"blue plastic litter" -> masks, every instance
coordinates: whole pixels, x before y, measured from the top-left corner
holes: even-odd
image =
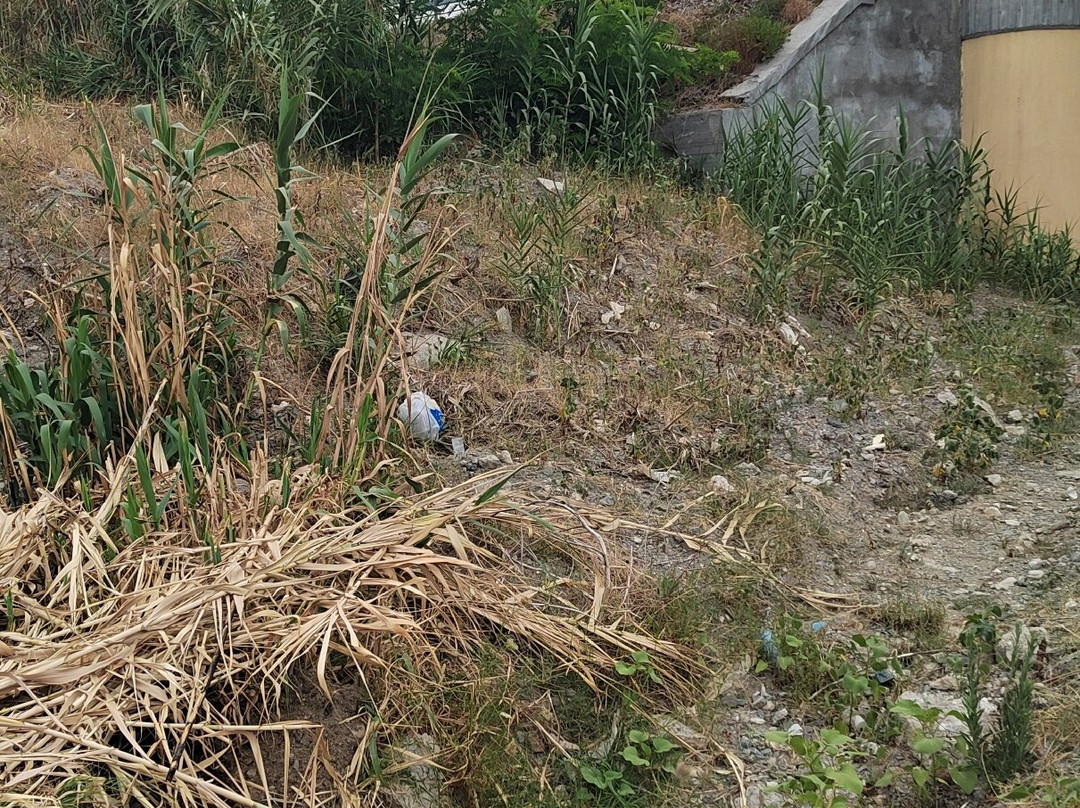
[[[882,669],[873,674],[875,681],[879,684],[891,690],[895,685],[896,675],[892,670],[886,669]]]
[[[771,630],[766,629],[761,632],[762,646],[766,659],[771,662],[776,662],[779,655],[778,650],[775,644]]]

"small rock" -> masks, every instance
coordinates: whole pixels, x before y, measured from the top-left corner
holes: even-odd
[[[1037,569],[1028,570],[1027,575],[1028,579],[1033,580],[1040,580],[1044,578],[1046,574],[1045,570]]]
[[[490,470],[498,468],[504,465],[504,461],[500,454],[488,452],[479,452],[470,450],[458,459],[467,471]]]
[[[997,519],[1001,517],[1002,513],[1001,509],[996,506],[988,506],[982,511],[986,516]]]
[[[465,445],[464,438],[460,437],[451,437],[452,452],[455,457],[463,457],[465,454]]]
[[[615,322],[619,322],[626,310],[625,306],[617,302],[613,301],[609,303],[609,309],[601,315],[601,322],[606,325]]]
[[[900,696],[900,700],[911,701],[926,709],[936,709],[941,711],[936,723],[936,733],[944,736],[956,737],[962,734],[965,730],[964,722],[948,713],[955,711],[962,711],[963,705],[960,698],[950,696],[937,692],[924,692],[904,691]],[[917,733],[922,731],[921,724],[914,718],[905,716],[903,719],[910,732]]]
[[[782,722],[789,717],[789,711],[785,708],[781,708],[773,715],[773,719],[774,723],[778,725]]]
[[[1028,561],[1028,566],[1030,570],[1037,570],[1042,569],[1044,563],[1043,559],[1035,558]]]
[[[674,470],[665,470],[645,469],[645,476],[662,485],[666,485],[676,479],[680,476],[679,472]]]
[[[1001,475],[997,474],[990,474],[985,476],[985,480],[993,487],[998,487],[1003,483],[1003,479]]]
[[[959,684],[955,675],[951,674],[947,674],[927,683],[927,686],[933,690],[950,692],[959,690]]]
[[[740,474],[746,476],[755,476],[760,474],[761,472],[760,468],[755,464],[750,462],[743,462],[735,466],[734,470]]]
[[[673,716],[669,715],[659,715],[654,717],[655,724],[667,734],[678,741],[687,748],[702,751],[708,749],[710,745],[710,741],[708,737],[686,725]]]
[[[1025,625],[1020,625],[1018,633],[1016,629],[1003,631],[998,638],[995,649],[1000,659],[1007,662],[1011,661],[1017,649],[1027,649],[1032,642],[1035,646],[1036,655],[1045,644],[1047,639],[1047,631],[1040,627],[1029,627]]]
[[[887,448],[884,434],[879,434],[874,436],[872,443],[865,447],[862,451],[866,452],[883,451]]]
[[[841,414],[845,412],[849,409],[849,405],[847,401],[842,399],[834,399],[829,402],[828,406],[829,410],[835,413]]]
[[[730,493],[735,491],[735,488],[725,476],[721,475],[716,475],[711,478],[711,486],[714,492],[718,494]]]
[[[543,190],[553,195],[562,195],[565,191],[565,185],[562,181],[554,180],[548,178],[538,177],[536,181],[539,187]]]
[[[435,366],[440,362],[444,351],[449,344],[449,339],[441,334],[426,333],[405,335],[404,340],[405,353],[409,364],[420,370],[427,370]]]
[[[397,808],[438,808],[442,803],[441,797],[443,777],[440,769],[430,762],[442,751],[431,735],[419,735],[407,740],[397,751],[400,764],[404,767],[403,776],[396,778],[385,790],[391,804]]]
[[[1065,470],[1056,472],[1056,476],[1063,479],[1072,480],[1080,480],[1080,469],[1074,469],[1070,470]]]
[[[973,397],[973,403],[987,415],[989,416],[991,420],[999,429],[1004,428],[1004,426],[989,403],[978,397]]]
[[[793,723],[788,727],[787,731],[790,736],[802,736],[804,733],[802,726],[798,723]]]
[[[1010,576],[992,585],[992,588],[999,590],[1007,590],[1013,588],[1017,582],[1017,578]]]
[[[513,332],[512,319],[509,310],[505,307],[500,307],[495,313],[495,318],[499,328],[503,332],[508,334]]]
[[[826,418],[826,423],[830,426],[834,428],[842,428],[844,423],[840,420],[832,416]]]
[[[899,511],[896,518],[898,525],[902,526],[906,526],[911,524],[911,518],[909,514],[905,511]]]
[[[1017,424],[1023,422],[1023,413],[1019,410],[1015,409],[1006,414],[1006,420],[1013,424]]]
[[[946,389],[939,392],[936,396],[937,401],[944,405],[953,406],[958,405],[958,399],[952,391]]]

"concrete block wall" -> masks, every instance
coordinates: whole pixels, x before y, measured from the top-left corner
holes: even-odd
[[[723,96],[723,108],[686,112],[672,116],[659,127],[657,138],[663,148],[707,168],[716,164],[723,149],[723,132],[749,116],[755,106],[774,94],[793,105],[812,98],[814,80],[822,68],[824,100],[841,114],[854,120],[870,121],[877,137],[896,139],[898,109],[903,109],[911,139],[926,138],[936,142],[960,137],[960,66],[961,0],[824,0],[810,16],[796,27],[780,54]]]

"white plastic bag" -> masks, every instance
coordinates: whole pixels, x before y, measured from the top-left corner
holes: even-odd
[[[402,402],[397,411],[397,417],[403,424],[407,433],[413,438],[423,441],[433,441],[437,439],[444,423],[444,415],[437,402],[421,392],[414,392],[409,398]]]

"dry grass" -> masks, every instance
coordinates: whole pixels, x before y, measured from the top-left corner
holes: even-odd
[[[614,663],[643,648],[664,680],[663,691],[636,695],[672,706],[701,684],[700,650],[679,645],[699,614],[660,600],[630,535],[667,548],[669,565],[717,563],[715,579],[822,610],[852,608],[854,600],[781,581],[765,564],[796,547],[771,498],[749,485],[745,496],[717,507],[706,481],[768,424],[754,419],[774,393],[761,368],[784,374],[792,359],[741,316],[746,277],[740,262],[753,239],[723,200],[706,199],[669,180],[625,180],[584,173],[573,181],[590,200],[588,214],[569,241],[575,278],[567,340],[547,348],[493,329],[495,309],[513,303],[496,265],[508,232],[507,207],[536,194],[535,173],[507,167],[446,167],[424,184],[462,189],[425,217],[421,266],[444,271],[423,301],[410,293],[398,308],[381,306],[374,280],[392,255],[396,168],[315,168],[326,177],[297,187],[297,201],[317,242],[316,271],[332,275],[341,256],[341,216],[352,215],[374,225],[350,322],[340,341],[316,358],[309,344],[292,357],[271,342],[261,362],[239,362],[234,384],[251,392],[231,406],[193,491],[154,446],[163,421],[187,412],[185,381],[214,347],[203,319],[171,309],[174,300],[227,300],[234,333],[249,356],[265,331],[266,275],[274,256],[273,164],[266,146],[246,146],[216,167],[201,192],[242,197],[215,210],[222,223],[210,263],[185,278],[159,250],[168,223],[130,217],[110,221],[89,180],[82,195],[63,190],[35,221],[31,189],[53,170],[90,173],[79,144],[93,144],[92,118],[79,107],[66,111],[52,140],[43,135],[58,110],[48,107],[0,128],[0,159],[22,171],[1,190],[28,244],[74,277],[85,277],[87,252],[103,264],[118,315],[103,324],[137,416],[104,465],[77,484],[68,477],[24,507],[0,512],[0,594],[9,593],[0,639],[0,801],[53,804],[81,789],[150,805],[381,804],[403,766],[393,752],[431,735],[449,787],[496,778],[486,755],[504,739],[461,714],[496,714],[506,738],[540,734],[515,764],[543,791],[579,742],[544,690],[553,672],[610,697]],[[605,475],[628,491],[615,517],[549,491],[484,497],[497,478],[483,477],[430,494],[412,494],[411,484],[438,489],[446,480],[426,473],[439,458],[405,454],[390,414],[408,386],[435,394],[469,445],[572,463],[585,475]],[[421,371],[400,359],[405,329],[452,333],[486,325],[482,360]],[[157,526],[139,509],[146,533],[134,541],[122,528],[129,492],[141,490],[130,446],[154,459],[153,492],[176,494]],[[319,394],[326,414],[318,444],[325,465],[304,465],[283,450],[278,420],[299,431]],[[114,149],[134,159],[146,140],[114,107],[98,111]],[[65,286],[48,278],[33,282],[59,326],[72,304]],[[299,272],[289,290],[306,297],[317,325],[328,306],[319,283]],[[371,446],[353,425],[359,401],[375,401]],[[668,489],[640,473],[663,466],[686,474]],[[526,698],[518,687],[539,669],[549,672]],[[619,322],[600,319],[613,300],[626,306]],[[362,496],[375,489],[390,503],[375,510]],[[575,379],[573,408],[568,407],[564,378]],[[281,398],[292,404],[282,416],[267,412]],[[251,459],[235,458],[241,435]],[[158,331],[144,329],[150,305]]]
[[[354,718],[359,750],[376,734],[391,735],[396,720],[411,713],[410,694],[385,688],[386,675],[407,657],[418,680],[437,682],[451,669],[470,666],[470,650],[498,633],[516,637],[523,653],[547,653],[597,687],[631,649],[647,648],[671,687],[678,688],[689,663],[674,645],[651,641],[628,626],[598,620],[627,583],[627,571],[616,549],[598,542],[597,530],[561,508],[478,499],[492,478],[411,501],[385,518],[351,510],[328,511],[318,495],[283,503],[280,485],[260,463],[255,478],[240,486],[231,468],[216,469],[221,495],[201,511],[205,529],[218,543],[219,559],[195,539],[185,518],[136,544],[118,547],[108,529],[119,497],[107,498],[91,511],[49,494],[19,511],[0,513],[0,577],[9,602],[0,663],[0,697],[4,704],[0,762],[4,798],[50,794],[69,777],[96,772],[112,777],[134,796],[159,804],[211,805],[252,804],[262,784],[245,782],[237,760],[248,755],[265,772],[259,734],[315,732],[314,723],[279,721],[282,701],[295,678],[309,670],[331,702],[338,680],[355,678],[367,692],[371,714]],[[279,797],[287,804],[315,804],[350,791],[372,775],[360,753],[344,771],[334,771],[324,759]],[[513,561],[517,543],[542,541],[577,574],[557,580],[527,580]],[[302,468],[293,483],[314,493],[332,482],[310,478]],[[111,491],[124,491],[124,467],[111,480]]]
[[[781,12],[780,17],[782,21],[791,25],[795,25],[808,17],[814,9],[816,4],[810,0],[787,0]]]
[[[81,196],[70,238],[90,243],[105,266],[107,297],[86,297],[81,304],[96,312],[125,422],[121,438],[74,484],[77,456],[51,491],[26,472],[22,447],[5,417],[5,456],[35,498],[22,507],[0,512],[0,587],[6,595],[0,646],[0,802],[56,802],[93,791],[150,805],[377,804],[387,775],[369,750],[401,743],[417,733],[445,734],[444,716],[417,706],[449,680],[480,679],[476,655],[488,646],[500,647],[507,675],[527,660],[541,659],[601,691],[621,658],[644,649],[666,680],[666,699],[688,693],[697,663],[679,647],[639,632],[623,605],[640,574],[625,560],[612,531],[555,502],[503,501],[489,477],[431,494],[396,499],[389,510],[356,505],[356,486],[405,484],[388,473],[400,459],[391,444],[392,409],[410,382],[409,369],[391,362],[416,290],[393,312],[382,305],[374,282],[393,249],[390,236],[397,170],[370,215],[374,230],[349,328],[322,378],[313,374],[307,384],[324,390],[327,416],[317,440],[328,471],[272,458],[267,431],[242,462],[229,452],[237,436],[213,435],[212,456],[199,461],[195,487],[161,453],[160,434],[168,419],[194,411],[186,381],[213,356],[223,355],[213,331],[225,311],[242,348],[254,354],[262,329],[258,274],[266,272],[268,230],[257,204],[221,207],[239,242],[216,244],[189,264],[164,247],[176,241],[175,197],[157,174],[126,203],[108,210]],[[234,384],[255,394],[215,403],[229,424],[254,425],[280,392],[302,404],[305,387],[289,384],[289,363],[278,353],[276,362],[244,368]],[[331,705],[340,691],[360,692],[360,707],[340,722],[354,739],[349,755],[330,751],[322,723],[292,709],[310,679]],[[209,177],[205,198],[247,182],[247,193],[266,196],[257,169],[267,156],[249,148]],[[73,302],[67,286],[48,280],[39,297],[62,340]],[[420,273],[442,260],[451,231],[435,215],[420,258]],[[6,133],[0,151],[11,155],[16,141],[31,148],[39,120],[31,116]],[[353,412],[365,398],[374,401],[373,431],[362,436],[353,426]],[[145,503],[130,510],[133,489],[158,501],[175,492],[169,507],[151,520]],[[467,774],[476,737],[455,738],[452,753]],[[152,459],[151,497],[136,471],[137,446]],[[339,207],[354,178],[345,176],[328,189],[329,206]],[[109,134],[118,166],[139,141]],[[45,151],[40,166],[82,161],[77,152]],[[373,198],[366,190],[356,205],[369,210]],[[223,259],[244,255],[239,271]],[[124,519],[144,526],[135,537]],[[73,261],[76,279],[88,268]]]

